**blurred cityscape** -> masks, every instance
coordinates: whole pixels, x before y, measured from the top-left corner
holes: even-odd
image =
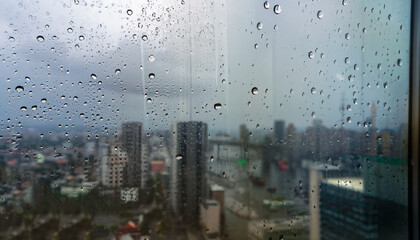
[[[90,138],[72,132],[72,137],[62,134],[40,134],[36,129],[0,136],[0,239],[208,239],[404,239],[408,237],[406,226],[397,224],[407,222],[407,125],[402,123],[398,129],[376,129],[376,106],[372,104],[371,116],[362,123],[363,131],[350,130],[342,127],[328,128],[318,119],[301,132],[293,124],[280,120],[273,122],[272,134],[257,137],[244,125],[239,125],[239,136],[231,136],[225,133],[209,134],[209,126],[203,122],[177,122],[167,131],[144,133],[141,122],[124,122],[117,136],[98,136]]]

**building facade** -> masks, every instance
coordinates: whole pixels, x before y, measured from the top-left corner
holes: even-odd
[[[200,122],[181,122],[173,125],[173,140],[172,145],[173,159],[171,165],[171,205],[174,212],[177,215],[185,222],[190,223],[198,223],[200,214],[200,204],[205,204],[206,192],[205,166],[206,166],[205,154],[207,143],[207,124]]]

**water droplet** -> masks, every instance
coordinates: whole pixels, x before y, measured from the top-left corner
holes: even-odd
[[[37,39],[39,42],[43,42],[45,40],[43,36],[39,35],[38,37],[37,35]]]
[[[279,13],[280,15],[281,9],[280,5],[275,5],[273,8],[274,13],[278,15]]]
[[[343,0],[342,3],[343,6],[346,6],[349,2],[349,0]]]
[[[346,109],[349,111],[351,111],[351,105],[347,105]]]
[[[22,111],[26,111],[27,109],[27,107],[25,106],[21,106],[20,110]]]
[[[268,1],[265,1],[263,5],[265,9],[269,9],[270,5]]]
[[[312,95],[316,94],[316,89],[317,88],[313,87],[311,89],[311,94],[314,94]]]
[[[389,13],[388,18],[391,22],[392,18],[392,15],[390,14]]]
[[[381,65],[380,62],[377,66],[378,69],[381,69]]]
[[[397,65],[399,66],[403,66],[401,65],[403,64],[401,59],[398,59],[397,61]]]
[[[150,63],[151,62],[153,62],[157,59],[153,56],[155,55],[149,55],[148,59]]]
[[[324,15],[322,11],[320,9],[317,14],[317,17],[320,19],[322,19]]]
[[[184,157],[180,154],[177,154],[176,156],[176,160],[182,160],[183,158]]]
[[[308,57],[311,59],[313,59],[315,55],[314,54],[311,50],[308,54]]]
[[[349,35],[351,34],[347,33],[345,35],[345,39],[348,40],[349,40],[351,36]]]
[[[388,87],[388,83],[386,81],[383,85],[384,88],[386,89]]]
[[[35,106],[34,104],[31,108],[32,110],[36,110],[37,108],[36,104]]]
[[[358,65],[356,64],[354,64],[354,70],[358,71],[359,69]]]
[[[257,95],[258,93],[258,88],[257,87],[253,87],[251,91],[253,95]]]
[[[46,98],[42,98],[41,101],[41,103],[46,103],[47,101],[47,99]]]
[[[254,48],[257,49],[259,48],[259,45],[258,44],[254,44]]]
[[[345,63],[348,64],[350,63],[350,61],[349,57],[346,57],[344,60]]]
[[[118,74],[122,71],[120,69],[116,69],[115,72],[115,74]]]
[[[79,113],[81,114],[78,116],[83,117],[86,115],[84,113]]]
[[[214,109],[217,110],[221,109],[222,105],[220,103],[216,103],[215,105],[214,103]]]
[[[142,38],[143,41],[147,41],[148,40],[148,36],[147,35],[143,35]]]
[[[155,74],[154,73],[150,73],[149,75],[149,79],[154,79],[155,78]]]
[[[74,32],[73,31],[73,29],[71,28],[67,28],[67,32],[70,33]]]
[[[24,91],[24,87],[19,85],[20,86],[16,86],[15,90],[18,92],[20,92]]]
[[[91,78],[95,80],[97,79],[97,76],[95,74],[91,74]]]
[[[130,9],[129,10],[128,8],[127,13],[130,17],[133,13],[134,12]]]
[[[311,115],[312,118],[315,118],[315,112],[312,112]]]
[[[11,36],[10,35],[9,40],[10,42],[14,42],[15,40],[15,38]]]
[[[152,99],[151,98],[147,98],[146,102],[149,103],[153,102],[152,101]]]
[[[262,30],[263,28],[263,23],[262,22],[258,22],[257,24],[257,28],[258,30]]]
[[[350,123],[351,123],[351,117],[347,117],[347,122]]]
[[[82,35],[80,35],[79,38],[80,41],[82,41],[86,38]]]

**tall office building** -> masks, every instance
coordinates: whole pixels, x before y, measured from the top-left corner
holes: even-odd
[[[275,144],[278,145],[282,144],[285,138],[285,121],[281,120],[276,120],[274,124],[274,130]]]
[[[142,126],[140,122],[127,122],[122,124],[121,144],[123,149],[127,154],[127,162],[124,170],[123,185],[126,187],[140,187],[142,184],[142,174],[146,174],[142,172],[142,164]]]
[[[364,184],[362,178],[344,178],[331,178],[323,180],[321,184],[320,204],[321,222],[321,239],[329,240],[338,239],[361,239],[365,240],[374,239],[382,239],[378,237],[378,209],[376,205],[376,201],[374,197],[364,194]],[[354,229],[358,229],[356,232]]]
[[[200,208],[200,204],[205,204],[206,194],[207,196],[205,173],[205,154],[207,143],[207,124],[200,122],[192,122],[182,122],[178,123],[173,126],[173,144],[172,142],[173,159],[171,165],[171,205],[175,214],[181,217],[184,222],[193,224],[199,222]]]
[[[320,220],[320,235],[316,238],[310,239],[322,239],[326,240],[333,239],[387,239],[408,239],[408,229],[406,225],[402,226],[395,222],[408,222],[408,216],[407,175],[408,169],[406,159],[391,158],[380,156],[359,156],[362,175],[357,177],[337,177],[321,179],[321,190],[318,195],[319,204]],[[354,231],[357,227],[358,231]]]
[[[123,152],[121,145],[118,143],[114,143],[109,146],[108,155],[107,153],[106,159],[107,165],[106,169],[103,174],[105,175],[104,178],[106,178],[106,184],[103,185],[109,186],[114,188],[118,187],[122,187],[124,182],[124,178],[123,173],[127,163],[127,154],[124,150]]]

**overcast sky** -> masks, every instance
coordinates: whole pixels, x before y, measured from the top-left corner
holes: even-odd
[[[71,132],[72,125],[114,130],[123,121],[143,121],[146,131],[169,129],[175,121],[198,120],[207,122],[212,130],[237,131],[239,124],[244,123],[250,128],[270,131],[274,120],[281,119],[300,128],[309,126],[315,118],[322,119],[326,127],[341,126],[340,104],[344,104],[345,128],[362,129],[363,122],[371,115],[369,103],[375,102],[377,109],[377,126],[381,128],[395,128],[407,121],[408,95],[409,23],[410,1],[344,1],[287,1],[271,0],[266,10],[262,1],[219,0],[213,1],[198,0],[154,1],[32,1],[10,1],[3,1],[0,11],[0,47],[1,101],[0,134],[20,130],[11,127],[21,123],[23,127],[48,126],[52,130],[60,125]],[[278,3],[281,10],[277,15],[273,9]],[[252,93],[252,88],[258,88],[258,93]],[[215,104],[221,104],[221,109],[215,109]]]

